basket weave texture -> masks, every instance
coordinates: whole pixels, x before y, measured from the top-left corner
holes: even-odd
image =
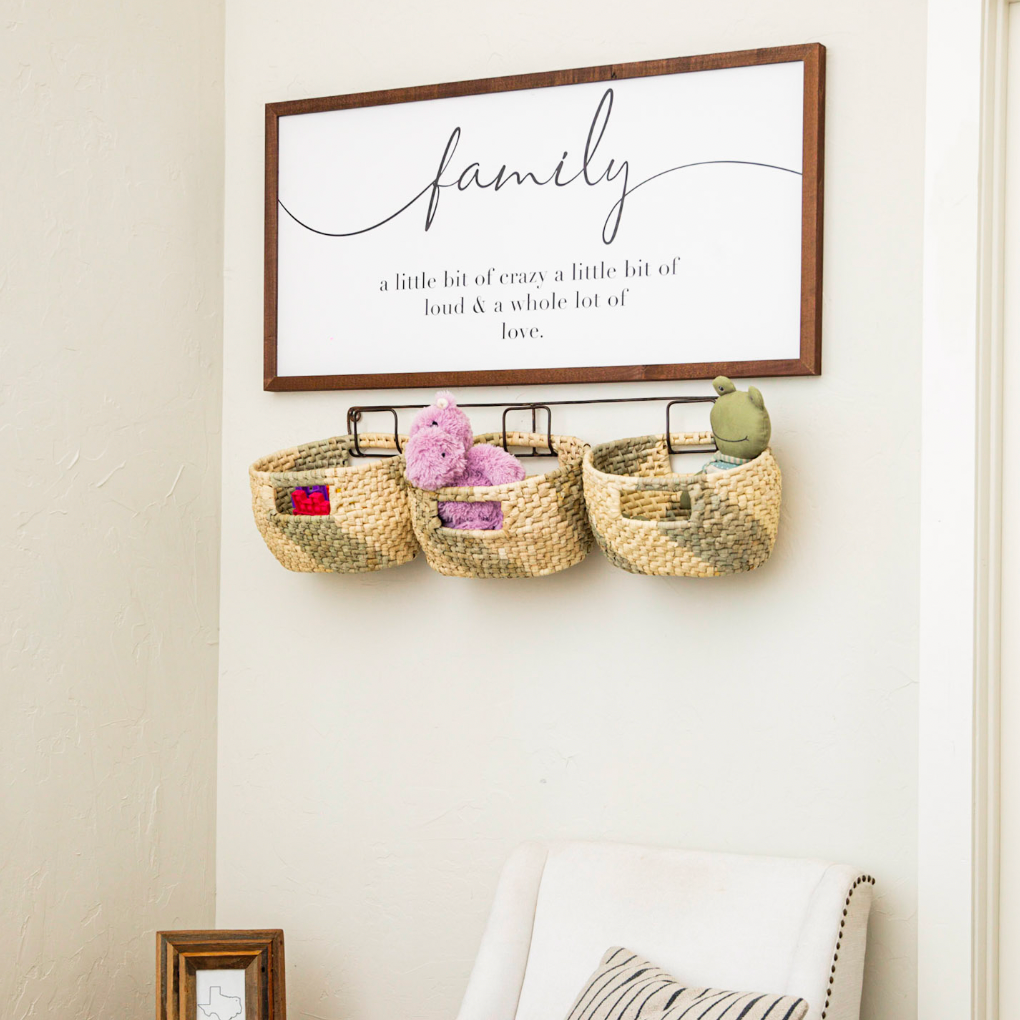
[[[652,435],[602,444],[586,451],[583,468],[585,496],[592,530],[600,547],[613,565],[637,574],[706,577],[745,572],[761,566],[771,554],[777,536],[781,499],[781,472],[769,448],[745,465],[710,474],[674,474],[665,435]],[[712,432],[671,434],[672,447],[711,445]],[[689,492],[690,509],[681,507],[682,492]]]
[[[572,436],[552,436],[552,442],[560,464],[555,470],[506,485],[444,488],[433,492],[408,485],[412,525],[430,566],[444,575],[481,578],[508,578],[537,577],[555,573],[581,562],[593,545],[584,502],[581,466],[586,444]],[[449,529],[443,526],[438,514],[438,502],[494,502],[502,502],[504,529],[494,531]],[[507,434],[508,444],[514,447],[529,447],[541,452],[549,448],[546,434],[512,432]],[[501,444],[502,432],[476,436],[475,443]]]
[[[420,549],[412,531],[406,493],[403,455],[369,460],[352,466],[353,436],[335,437],[277,452],[254,463],[249,470],[255,522],[266,543],[281,564],[292,571],[354,573],[374,571],[407,563]],[[328,485],[331,513],[327,516],[294,515],[290,497],[295,487]],[[395,450],[394,436],[370,433],[359,435],[360,447]]]

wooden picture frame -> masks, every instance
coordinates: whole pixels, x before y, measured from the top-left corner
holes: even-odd
[[[190,930],[157,932],[156,1020],[203,1020],[214,1015],[221,1020],[286,1020],[284,945],[283,930]],[[238,995],[217,997],[228,1008],[215,1011],[211,1002],[209,1012],[200,1010],[198,999],[201,972],[238,972]]]
[[[825,48],[819,43],[627,63],[268,104],[265,110],[265,193],[264,386],[265,390],[283,391],[555,383],[612,382],[646,380],[708,379],[720,374],[737,377],[818,375],[821,371],[821,307],[825,77]],[[278,371],[280,194],[280,119],[300,115],[591,83],[620,82],[628,79],[795,62],[803,62],[803,104],[800,257],[800,315],[799,350],[796,356],[751,360],[705,360],[689,363],[577,366],[443,371],[442,356],[436,355],[436,371],[353,372],[345,374],[282,374]],[[350,343],[379,343],[375,335],[350,336]],[[304,228],[330,237],[349,236],[317,230],[290,214]],[[633,338],[621,341],[621,360],[627,360],[626,350],[634,346]],[[744,160],[719,159],[708,162],[740,163]],[[789,336],[789,350],[795,347],[795,337]]]

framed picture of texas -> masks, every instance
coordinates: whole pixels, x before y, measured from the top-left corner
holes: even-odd
[[[166,931],[157,933],[157,1020],[286,1020],[283,931],[277,930],[219,930]]]
[[[817,374],[821,371],[821,300],[825,51],[820,43],[603,66],[269,104],[266,108],[264,387],[277,390],[682,379]]]

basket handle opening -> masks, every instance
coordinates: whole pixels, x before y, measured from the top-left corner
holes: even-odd
[[[281,493],[283,493],[282,501],[285,505],[289,503],[291,494],[296,488],[305,488],[313,486],[326,486],[331,492],[335,481],[323,475],[309,475],[297,483],[291,483],[284,485],[276,485],[267,483],[260,486],[259,492],[263,507],[269,515],[275,515],[292,516],[294,511],[280,510]]]
[[[622,518],[640,524],[652,524],[659,527],[672,528],[698,527],[705,511],[705,492],[699,481],[690,475],[691,481],[681,481],[675,477],[659,479],[653,478],[643,478],[639,485],[614,489],[612,510]],[[650,518],[645,514],[630,512],[630,507],[640,505],[640,496],[645,493],[659,494],[664,497],[662,511],[666,516],[660,519]],[[678,516],[668,516],[671,512],[669,505],[675,503]]]
[[[505,501],[498,498],[480,496],[470,491],[458,492],[453,498],[449,495],[439,495],[439,493],[451,493],[450,488],[430,494],[430,527],[435,530],[443,530],[453,532],[464,532],[480,538],[506,536],[506,530],[507,510]],[[497,529],[464,529],[452,528],[445,524],[439,514],[439,503],[499,503],[503,525]]]

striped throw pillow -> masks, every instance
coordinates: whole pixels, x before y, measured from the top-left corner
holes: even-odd
[[[703,1020],[804,1020],[809,1005],[803,998],[763,993],[733,992],[709,988],[685,986],[670,975],[629,950],[614,946],[606,952],[600,964],[576,1000],[566,1020]]]

